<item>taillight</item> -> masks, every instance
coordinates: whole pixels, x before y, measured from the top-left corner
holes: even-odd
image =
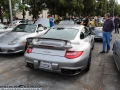
[[[28,54],[32,52],[33,47],[32,46],[28,46],[28,47],[26,51]]]
[[[78,57],[82,55],[83,53],[83,51],[66,51],[65,57],[69,59],[73,59]]]

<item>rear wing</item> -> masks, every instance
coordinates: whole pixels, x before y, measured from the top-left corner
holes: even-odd
[[[56,49],[69,49],[72,48],[71,43],[69,40],[64,40],[64,39],[43,38],[43,37],[30,37],[30,38],[27,38],[27,46],[31,45],[32,44],[34,46],[34,45],[36,46],[36,45],[40,47],[43,47],[44,48],[45,47],[45,48],[49,48],[49,47],[56,48]],[[33,43],[36,42],[36,43]],[[35,41],[36,40],[36,41]],[[33,41],[34,41],[34,42]]]

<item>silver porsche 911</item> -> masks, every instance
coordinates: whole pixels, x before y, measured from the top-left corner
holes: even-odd
[[[49,19],[45,18],[47,19],[43,18],[45,19],[40,18],[42,19],[38,20],[35,24],[21,24],[16,27],[10,32],[4,33],[1,35],[0,36],[0,53],[5,54],[16,53],[20,52],[24,52],[26,50],[25,45],[26,47],[26,38],[31,37],[35,37],[43,35],[46,31],[48,31],[49,28],[46,27],[49,27]]]
[[[91,60],[91,52],[93,48],[94,44],[94,39],[91,35],[90,31],[85,27],[80,25],[57,25],[48,30],[42,37],[37,37],[29,38],[27,39],[28,47],[25,53],[25,58],[26,66],[29,67],[37,68],[49,71],[56,72],[63,74],[70,75],[74,75],[79,73],[83,70],[89,71]]]
[[[102,31],[103,27],[92,27],[92,31],[94,34],[94,39],[97,40],[102,40],[103,38],[103,29]],[[111,35],[110,40],[112,40],[112,32]]]

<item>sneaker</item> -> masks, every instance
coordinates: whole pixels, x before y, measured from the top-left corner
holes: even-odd
[[[107,53],[105,51],[101,51],[100,53]]]
[[[106,53],[109,53],[109,50],[107,50]]]

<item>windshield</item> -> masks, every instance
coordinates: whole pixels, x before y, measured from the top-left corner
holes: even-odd
[[[25,21],[20,21],[19,23],[25,24],[27,22]]]
[[[33,21],[27,21],[27,24],[33,24],[35,22]]]
[[[69,28],[62,28],[64,29],[60,28],[59,29],[57,28],[53,29],[51,29],[42,37],[46,38],[50,38],[59,39],[72,40],[74,39],[78,32],[78,30],[77,29]]]
[[[37,25],[32,24],[34,25],[21,24],[19,25],[13,29],[13,32],[24,32],[31,33],[35,32],[35,30],[37,26]]]
[[[61,25],[66,24],[74,24],[74,21],[62,21],[58,24],[63,24]]]

